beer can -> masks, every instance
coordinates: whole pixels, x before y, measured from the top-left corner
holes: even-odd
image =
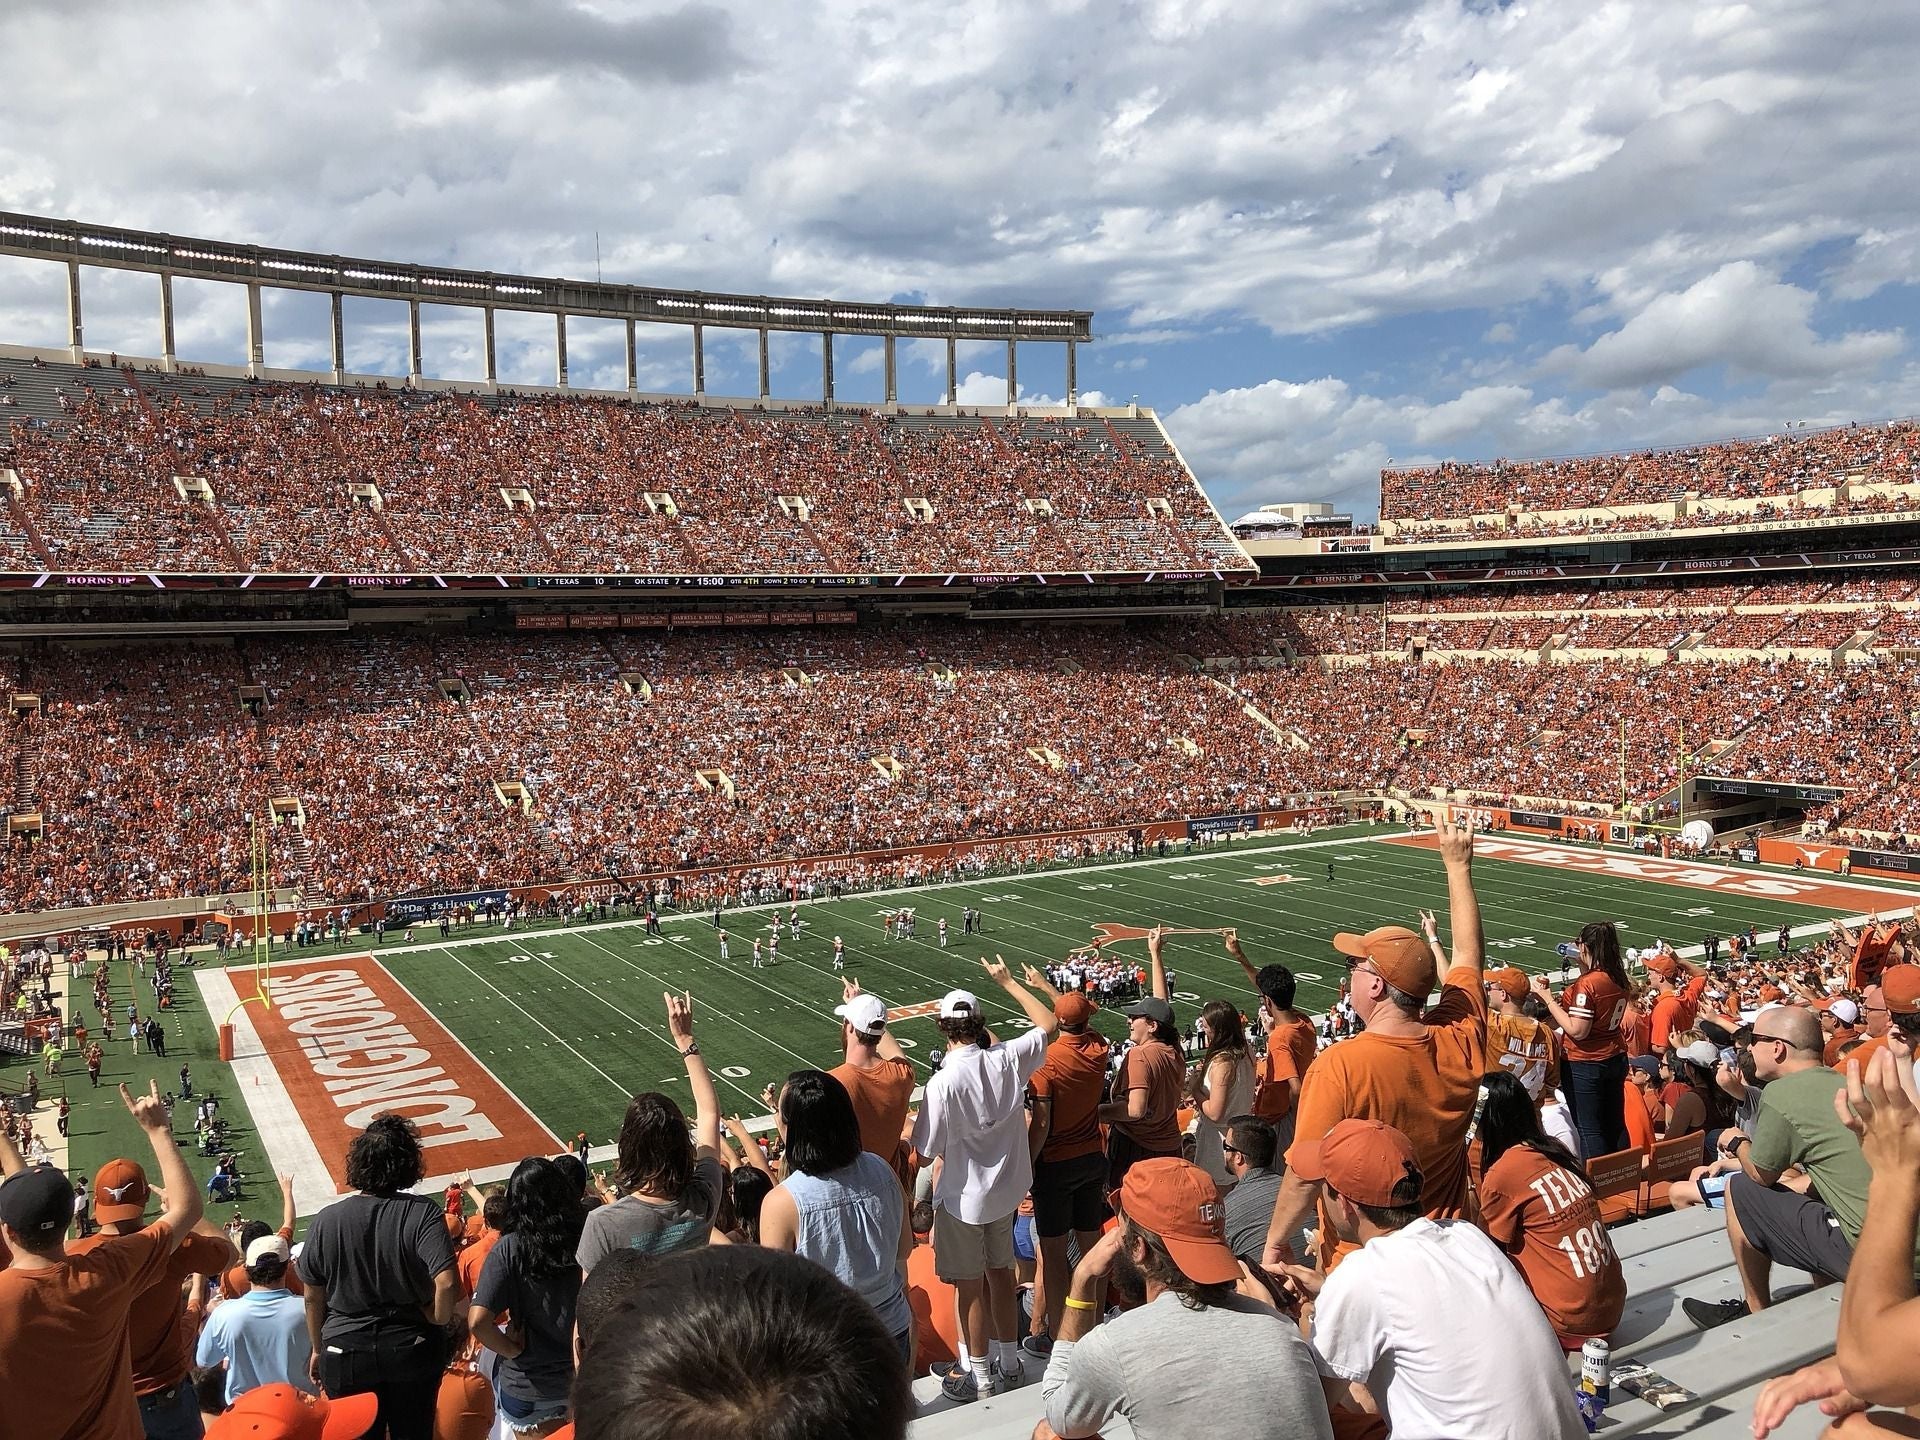
[[[1591,1395],[1598,1406],[1603,1407],[1610,1403],[1610,1348],[1605,1339],[1588,1339],[1582,1346],[1580,1389],[1583,1393]]]

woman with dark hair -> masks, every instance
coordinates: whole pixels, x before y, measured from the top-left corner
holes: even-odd
[[[1223,1134],[1231,1117],[1250,1112],[1255,1088],[1255,1068],[1243,1020],[1237,1008],[1227,1001],[1215,999],[1204,1006],[1196,1024],[1203,1050],[1199,1061],[1188,1073],[1187,1088],[1197,1110],[1194,1162],[1208,1173],[1223,1196],[1238,1179],[1227,1167]]]
[[[600,1259],[615,1250],[636,1249],[658,1256],[707,1244],[726,1179],[720,1157],[720,1121],[717,1091],[693,1030],[690,998],[668,994],[665,998],[670,1035],[685,1063],[696,1109],[691,1139],[686,1115],[671,1097],[654,1091],[636,1095],[630,1100],[617,1141],[614,1180],[623,1198],[591,1211],[583,1228],[576,1257],[582,1272],[590,1272]]]
[[[575,1260],[585,1216],[577,1184],[553,1160],[535,1156],[521,1161],[509,1178],[506,1191],[507,1213],[500,1237],[485,1261],[467,1318],[478,1344],[502,1357],[493,1379],[498,1412],[514,1435],[542,1436],[561,1426],[566,1416],[573,1373],[573,1313],[583,1275]],[[510,1328],[503,1332],[496,1323],[503,1312],[512,1315]]]
[[[1622,1030],[1631,988],[1625,971],[1618,931],[1613,922],[1595,921],[1583,927],[1575,944],[1581,975],[1555,999],[1545,975],[1535,975],[1532,985],[1563,1034],[1565,1090],[1586,1160],[1626,1149],[1629,1143],[1624,1116],[1627,1056]]]
[[[760,1243],[770,1248],[790,1250],[823,1266],[869,1303],[904,1355],[909,1355],[913,1318],[903,1285],[913,1234],[906,1222],[905,1197],[897,1175],[887,1163],[863,1148],[859,1121],[848,1092],[838,1079],[822,1070],[793,1071],[780,1098],[778,1122],[786,1149],[787,1178],[766,1197],[760,1211]]]
[[[1536,1105],[1518,1078],[1503,1069],[1485,1076],[1478,1132],[1481,1145],[1479,1192],[1482,1229],[1514,1259],[1567,1351],[1578,1350],[1586,1339],[1606,1337],[1619,1323],[1627,1297],[1624,1276],[1579,1159],[1542,1130]]]
[[[1680,1088],[1665,1108],[1664,1138],[1668,1139],[1698,1133],[1702,1135],[1702,1161],[1707,1164],[1715,1159],[1720,1133],[1734,1121],[1734,1101],[1716,1080],[1721,1061],[1720,1049],[1695,1031],[1691,1039],[1684,1033],[1677,1038],[1683,1042],[1673,1055],[1673,1074]]]
[[[320,1211],[311,1223],[298,1265],[304,1285],[309,1332],[315,1339],[310,1378],[332,1398],[373,1392],[380,1403],[372,1440],[431,1440],[438,1383],[449,1354],[446,1328],[454,1318],[459,1290],[453,1252],[437,1199],[405,1193],[422,1178],[423,1163],[419,1132],[409,1119],[390,1112],[376,1115],[349,1147],[346,1160],[347,1180],[354,1193]]]

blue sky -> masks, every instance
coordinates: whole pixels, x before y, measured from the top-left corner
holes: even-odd
[[[712,289],[1093,308],[1100,340],[1080,355],[1082,397],[1155,406],[1223,511],[1284,499],[1325,499],[1369,515],[1386,461],[1538,455],[1670,443],[1920,412],[1918,267],[1920,7],[1880,4],[1315,0],[1033,0],[1029,3],[581,4],[487,0],[90,6],[18,0],[0,8],[0,207],[344,253],[570,275],[606,277]],[[151,279],[101,275],[88,288],[88,343],[140,354],[155,350]],[[60,340],[59,274],[54,268],[0,260],[0,341]],[[235,360],[243,348],[239,300],[226,287],[180,287],[181,352]],[[268,307],[269,363],[313,366],[325,356],[323,299],[283,294]],[[371,303],[349,311],[351,359],[364,368],[401,368],[403,315]],[[427,317],[428,371],[477,374],[478,320],[454,310]],[[529,382],[550,375],[550,323],[502,317],[503,372]],[[619,331],[580,323],[569,334],[575,382],[619,376]],[[775,391],[798,398],[819,393],[818,343],[794,336],[775,345]],[[841,341],[835,366],[842,399],[879,399],[878,342]],[[752,337],[709,336],[708,389],[752,390]],[[687,338],[669,330],[642,337],[646,384],[688,388]],[[987,345],[963,353],[963,400],[1004,397],[1004,355]],[[938,399],[944,355],[934,346],[903,357],[902,399]],[[1060,353],[1023,348],[1021,391],[1037,401],[1063,394]]]

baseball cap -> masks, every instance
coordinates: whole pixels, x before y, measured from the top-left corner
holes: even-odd
[[[1642,955],[1642,964],[1649,973],[1664,980],[1676,979],[1681,969],[1677,958],[1662,952],[1649,951]]]
[[[1352,959],[1368,961],[1396,989],[1415,998],[1424,998],[1432,992],[1438,981],[1437,963],[1431,948],[1423,937],[1403,926],[1383,926],[1362,934],[1339,932],[1333,938],[1334,949]]]
[[[887,1008],[884,1002],[871,994],[861,993],[835,1008],[833,1013],[844,1020],[857,1032],[868,1035],[875,1035],[884,1028],[887,1018]]]
[[[1660,1064],[1658,1057],[1648,1055],[1632,1057],[1629,1062],[1629,1068],[1657,1080],[1659,1074]]]
[[[1851,1025],[1857,1024],[1860,1014],[1859,1008],[1856,1002],[1846,997],[1835,998],[1826,1008],[1829,1014],[1842,1024]]]
[[[1127,1018],[1145,1018],[1157,1024],[1172,1025],[1174,1021],[1174,1013],[1171,1006],[1167,1001],[1154,996],[1146,996],[1136,1001],[1123,1012]]]
[[[289,1243],[278,1234],[270,1234],[256,1239],[246,1247],[244,1262],[247,1268],[252,1269],[261,1259],[272,1258],[287,1261],[290,1256]]]
[[[1394,1189],[1407,1177],[1421,1178],[1410,1141],[1403,1133],[1381,1121],[1357,1118],[1340,1121],[1318,1142],[1298,1143],[1290,1154],[1296,1174],[1305,1181],[1324,1181],[1340,1194],[1358,1204],[1379,1207],[1392,1206]]]
[[[94,1218],[103,1223],[138,1219],[143,1215],[150,1197],[148,1182],[143,1167],[130,1159],[116,1158],[103,1165],[95,1175],[94,1186]]]
[[[1708,1040],[1698,1040],[1679,1049],[1676,1053],[1679,1057],[1709,1070],[1713,1069],[1720,1061],[1720,1049]]]
[[[1887,1007],[1893,1013],[1902,1015],[1920,1013],[1920,965],[1904,964],[1891,967],[1884,971],[1880,979],[1880,984]]]
[[[1054,997],[1052,1008],[1057,1020],[1064,1025],[1080,1026],[1088,1023],[1095,1012],[1095,1005],[1078,991],[1069,991]]]
[[[947,993],[939,1003],[939,1018],[944,1019],[970,1018],[978,1015],[980,1008],[978,1000],[971,992],[957,989]]]
[[[312,1397],[285,1383],[257,1387],[239,1396],[228,1411],[206,1428],[207,1440],[352,1440],[372,1426],[378,1415],[379,1399],[373,1392],[331,1399]]]
[[[22,1235],[37,1238],[63,1232],[72,1219],[74,1210],[74,1192],[64,1173],[49,1166],[37,1166],[19,1172],[0,1183],[0,1222]]]
[[[1499,987],[1511,998],[1517,1002],[1529,992],[1529,984],[1525,974],[1520,968],[1508,966],[1488,972],[1485,978],[1488,984]]]
[[[1203,1285],[1230,1283],[1240,1279],[1240,1265],[1224,1238],[1225,1210],[1214,1181],[1204,1170],[1175,1156],[1139,1161],[1129,1168],[1121,1187],[1109,1195],[1109,1203],[1135,1224],[1157,1235],[1184,1276]]]
[[[1785,999],[1786,992],[1779,986],[1770,983],[1762,986],[1759,995],[1760,1001],[1764,1005],[1777,1003]]]

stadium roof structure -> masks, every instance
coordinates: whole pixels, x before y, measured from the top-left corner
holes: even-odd
[[[557,385],[566,386],[566,321],[569,316],[626,321],[628,389],[635,389],[635,323],[682,325],[694,332],[694,394],[705,394],[702,333],[706,326],[760,332],[760,395],[769,394],[767,335],[775,330],[823,336],[823,400],[833,400],[832,338],[836,333],[884,338],[886,400],[897,400],[894,346],[898,338],[947,341],[947,401],[957,390],[956,344],[959,340],[1004,342],[1008,349],[1008,404],[1016,399],[1015,345],[1035,342],[1066,345],[1068,404],[1076,402],[1075,346],[1093,340],[1091,311],[927,306],[691,291],[393,262],[206,239],[0,211],[0,254],[67,264],[68,346],[77,361],[84,353],[80,277],[82,266],[155,273],[161,282],[162,363],[171,370],[175,362],[171,281],[176,278],[240,284],[246,288],[249,368],[263,367],[260,293],[268,288],[326,292],[332,299],[332,359],[336,377],[345,373],[341,300],[347,296],[404,302],[409,306],[410,377],[420,375],[420,305],[478,308],[486,315],[486,381],[497,381],[492,314],[498,310],[549,313],[556,317]]]

